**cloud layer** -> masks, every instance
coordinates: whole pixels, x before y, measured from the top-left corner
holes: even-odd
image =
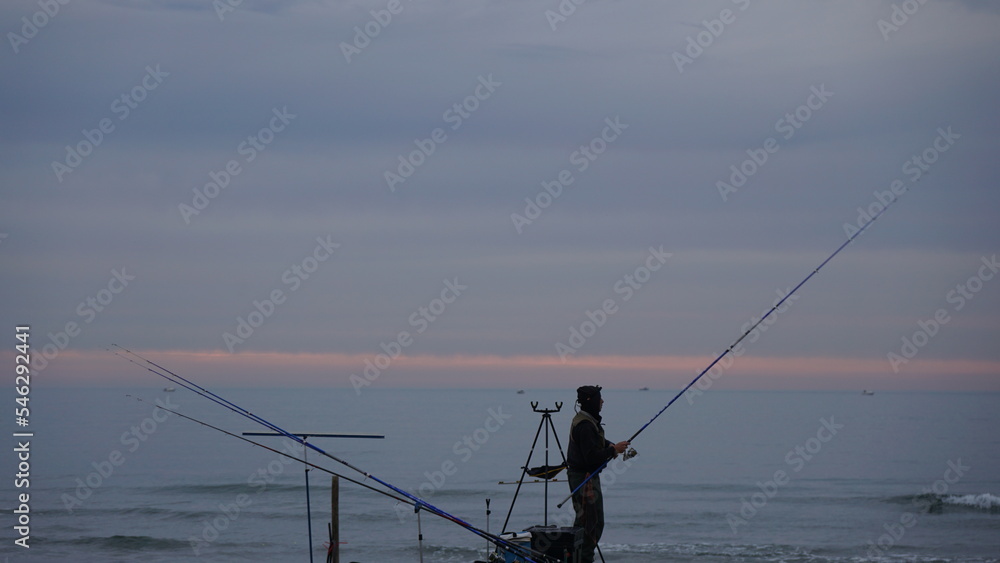
[[[412,337],[403,356],[552,359],[589,320],[597,330],[572,352],[572,359],[713,357],[844,241],[895,190],[900,202],[810,283],[748,351],[766,359],[834,358],[843,366],[829,377],[847,377],[850,362],[883,365],[888,388],[918,379],[918,361],[936,362],[945,387],[949,362],[997,363],[999,294],[988,265],[997,251],[998,55],[997,12],[991,3],[655,2],[243,2],[228,11],[225,2],[69,3],[50,16],[38,3],[20,2],[2,7],[9,48],[2,59],[5,80],[0,258],[4,324],[32,324],[35,343],[87,354],[117,342],[148,351],[373,356],[405,331]],[[930,336],[908,362],[893,366],[891,354],[902,354],[920,331]],[[347,385],[353,367],[334,362],[327,382]],[[651,248],[671,256],[645,273]],[[926,323],[942,309],[949,318],[932,334]],[[446,304],[442,295],[449,283],[468,287]],[[69,375],[74,369],[68,353],[50,363]],[[614,309],[598,327],[594,318],[609,300]],[[996,386],[980,374],[976,386]]]

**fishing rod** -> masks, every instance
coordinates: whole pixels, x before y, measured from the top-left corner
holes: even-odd
[[[413,506],[416,513],[424,509],[444,519],[448,520],[485,539],[502,549],[518,554],[526,559],[527,563],[539,563],[548,556],[504,539],[494,534],[490,534],[402,489],[395,486],[373,475],[297,436],[206,389],[184,377],[146,358],[135,352],[116,344],[111,345],[147,364],[143,365],[117,351],[108,349],[114,354],[159,376],[185,388],[255,422],[263,425],[286,437],[327,457],[375,481],[381,485],[409,499],[407,503]]]
[[[828,263],[859,236],[893,204],[898,200],[898,198],[891,201],[875,214],[812,271],[747,330],[741,335],[724,351],[720,354],[703,370],[679,392],[659,411],[626,441],[630,442],[633,440],[649,426],[702,377],[737,346],[775,311],[779,309],[783,304]],[[607,467],[612,458],[607,460],[596,470],[589,475],[575,488],[571,491],[570,495],[556,506],[560,508],[589,481]]]
[[[309,443],[235,404],[158,364],[120,345],[112,345],[158,369],[141,365],[132,359],[117,352],[111,351],[116,355],[157,375],[213,401],[249,419],[273,429],[278,433],[333,459],[407,498],[406,504],[414,506],[416,512],[422,509],[426,509],[433,514],[457,524],[503,549],[516,553],[525,558],[528,563],[540,563],[531,557],[546,559],[545,555],[508,541],[498,536],[483,531],[459,518],[448,513],[405,491],[396,487]],[[255,442],[238,437],[252,443]]]
[[[151,403],[133,395],[125,395],[147,404],[151,404],[157,409],[163,410],[170,414],[176,415],[206,427],[236,438],[253,445],[265,449],[324,472],[388,497],[402,503],[412,505],[412,501],[392,494],[357,480],[288,453],[244,437],[208,423],[157,404]]]
[[[178,374],[128,349],[116,344],[111,345],[156,368],[154,369],[143,365],[115,351],[113,353],[145,369],[216,403],[236,413],[273,430],[279,435],[286,437],[327,457],[363,475],[367,478],[371,478],[391,489],[395,489],[390,485],[382,482],[361,469],[305,440],[297,435],[288,432],[280,427],[202,387]]]
[[[136,365],[187,389],[222,406],[269,428],[282,435],[301,443],[301,440],[251,412],[235,404],[156,363],[151,361],[132,351],[112,342],[112,346],[121,350],[128,354],[133,356],[148,365],[141,364],[117,351],[108,349],[114,354]],[[154,366],[155,370],[148,366]]]

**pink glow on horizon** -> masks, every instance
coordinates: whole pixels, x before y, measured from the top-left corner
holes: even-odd
[[[377,363],[382,366],[370,387],[572,388],[584,382],[595,382],[610,388],[640,388],[681,389],[715,358],[701,356],[582,356],[563,362],[557,356],[433,355],[403,355],[387,364],[385,355]],[[721,361],[713,371],[718,389],[915,390],[1000,391],[1000,362],[915,358],[894,374],[885,358],[790,357],[784,358],[746,356]],[[362,377],[367,365],[374,374],[376,356],[371,354],[247,352],[232,354],[222,351],[136,351],[144,357],[200,384],[234,386],[351,387],[351,374]],[[167,385],[166,381],[106,351],[64,351],[37,378],[62,385],[94,384],[99,385]]]

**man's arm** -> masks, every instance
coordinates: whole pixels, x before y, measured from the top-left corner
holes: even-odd
[[[592,424],[588,423],[580,423],[574,428],[573,439],[577,441],[584,459],[584,463],[589,466],[598,466],[611,459],[616,455],[616,446],[610,442],[602,438]]]

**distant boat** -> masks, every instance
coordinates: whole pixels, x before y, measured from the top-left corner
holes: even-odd
[[[651,389],[648,387],[643,387],[638,390],[642,391],[648,391]]]
[[[165,392],[174,392],[176,388],[172,387],[166,387],[162,390]]]
[[[869,396],[876,394],[874,392],[874,391],[863,390],[862,395]]]
[[[522,389],[517,391],[517,394],[525,394],[525,390]]]

